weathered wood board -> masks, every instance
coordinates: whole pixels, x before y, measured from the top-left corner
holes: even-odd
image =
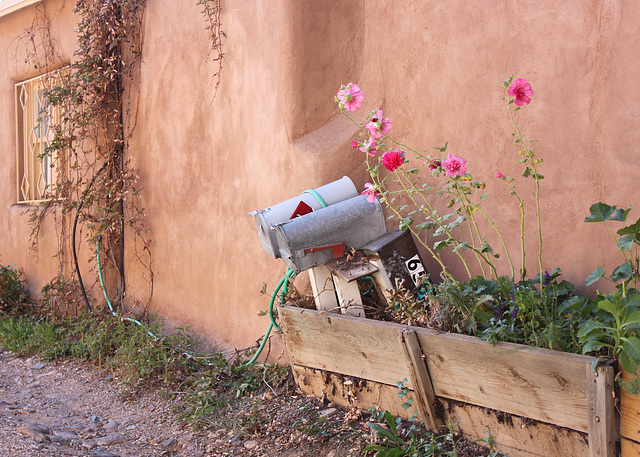
[[[284,324],[286,344],[291,363],[300,365],[372,380],[385,384],[394,385],[408,376],[404,351],[398,339],[398,331],[408,327],[391,323],[377,322],[374,332],[368,320],[354,317],[281,306],[279,312]],[[413,387],[409,381],[407,387]]]
[[[584,432],[588,431],[587,383],[586,372],[593,358],[507,343],[492,344],[469,336],[431,331],[427,329],[415,329],[423,350],[427,355],[427,362],[437,396],[495,409]]]
[[[280,314],[283,320],[286,342],[292,364],[327,371],[393,387],[400,381],[407,379],[406,387],[413,390],[418,378],[429,378],[436,397],[498,411],[558,427],[588,434],[591,447],[585,456],[598,457],[613,456],[618,435],[614,407],[613,368],[600,366],[597,373],[591,371],[592,357],[564,353],[509,343],[500,343],[495,346],[473,337],[347,316],[289,307],[281,307]],[[419,360],[415,356],[407,365],[407,352],[398,335],[409,330],[415,334],[427,368],[419,377],[411,365]],[[422,412],[428,411],[432,407],[421,398]],[[413,393],[423,397],[424,388]],[[372,404],[381,401],[373,399]]]
[[[466,438],[472,440],[487,438],[488,426],[497,440],[500,451],[512,457],[547,457],[551,456],[574,457],[589,456],[588,440],[586,434],[485,408],[448,400],[438,403],[438,408],[446,424],[449,419],[458,421],[457,430]],[[413,415],[415,409],[405,409],[400,406],[406,398],[400,399],[397,395],[398,391],[397,387],[309,368],[293,365],[293,372],[300,390],[305,394],[326,398],[330,401],[345,407],[355,407],[363,411],[373,407],[383,411],[389,411],[395,416],[407,419]]]
[[[633,395],[623,389],[620,389],[620,430],[622,449],[622,457],[636,457],[640,456],[640,395]],[[623,370],[622,373],[623,378],[627,381],[631,380],[631,375]]]
[[[586,370],[593,358],[507,343],[491,344],[469,336],[445,333],[421,328],[414,328],[425,356],[436,396],[499,410],[584,432],[589,430]],[[393,385],[407,377],[407,368],[404,362],[404,352],[397,339],[397,333],[409,327],[396,324],[361,319],[283,306],[281,313],[286,331],[285,336],[291,361],[295,364],[358,377],[386,384]],[[407,387],[414,388],[409,381]]]

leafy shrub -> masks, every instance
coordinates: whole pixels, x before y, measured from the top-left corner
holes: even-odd
[[[26,281],[21,270],[14,268],[14,265],[9,265],[5,266],[0,266],[0,311],[8,311],[12,310],[18,306],[23,304],[28,301],[29,297],[26,287]]]

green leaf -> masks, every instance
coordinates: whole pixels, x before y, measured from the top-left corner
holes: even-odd
[[[443,251],[448,244],[448,240],[442,240],[434,243],[433,247],[436,251],[441,252]]]
[[[487,193],[483,193],[483,194],[479,196],[480,200],[483,200],[487,198]]]
[[[416,225],[415,228],[419,230],[428,230],[433,228],[436,226],[435,222],[431,221],[426,221]]]
[[[625,251],[630,251],[636,241],[636,239],[634,235],[626,235],[628,236],[621,237],[617,243],[617,247],[620,251],[627,252]]]
[[[589,333],[595,329],[601,329],[605,327],[601,322],[600,322],[592,320],[588,321],[580,327],[576,336],[579,338],[582,338],[589,334]]]
[[[631,278],[633,274],[633,270],[631,266],[626,262],[615,268],[610,277],[615,283],[622,280],[626,280]]]
[[[640,360],[640,340],[636,337],[631,337],[627,338],[624,338],[622,344],[621,351],[618,357],[621,364],[624,369],[631,374],[635,374]]]
[[[599,267],[595,270],[586,278],[585,283],[586,286],[589,286],[596,282],[604,276],[604,271],[603,267]]]
[[[531,169],[527,166],[522,173],[522,175],[523,177],[527,177],[531,175]]]
[[[616,232],[620,235],[633,235],[636,240],[640,239],[640,219],[631,225],[623,228]]]
[[[492,247],[485,241],[483,241],[480,251],[482,253],[487,253],[485,252],[493,253]]]
[[[602,309],[617,317],[619,316],[621,311],[618,305],[617,305],[613,302],[609,300],[602,300],[597,303],[598,308]]]
[[[470,244],[467,242],[462,242],[455,246],[452,250],[454,252],[456,252],[462,249],[463,251],[467,249],[467,246],[468,248]]]
[[[615,213],[616,207],[612,206],[602,203],[595,203],[590,208],[590,216],[586,217],[584,222],[600,222],[608,220]]]

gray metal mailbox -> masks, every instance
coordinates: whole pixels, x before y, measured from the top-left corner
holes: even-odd
[[[280,250],[274,229],[274,225],[287,221],[298,216],[314,212],[322,208],[321,199],[329,207],[358,195],[357,190],[351,179],[346,176],[340,179],[313,190],[306,191],[298,196],[262,210],[254,211],[250,213],[255,219],[259,236],[263,249],[274,258],[280,258]]]
[[[359,249],[371,241],[377,239],[386,232],[385,218],[381,204],[377,199],[373,202],[368,202],[365,196],[358,196],[312,212],[274,225],[279,255],[288,267],[295,271],[305,270],[343,256],[350,248]]]

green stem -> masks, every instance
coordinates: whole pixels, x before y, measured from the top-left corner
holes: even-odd
[[[462,206],[467,218],[468,226],[473,247],[476,247],[474,239],[474,228],[475,230],[475,234],[481,247],[482,243],[482,239],[477,222],[473,214],[473,207],[464,190],[456,180],[454,187],[459,198],[465,202]],[[479,264],[483,278],[486,274],[480,257],[484,257],[484,253],[480,252],[480,253],[474,250],[474,254]],[[492,275],[495,269],[491,267]],[[487,262],[491,265],[491,261]],[[482,259],[486,261],[488,259]]]
[[[413,196],[413,192],[410,192],[406,186],[402,178],[403,178],[411,184],[413,190],[418,193],[429,207],[431,214],[437,214],[437,213],[427,198],[422,194],[420,190],[416,188],[412,182],[400,168],[395,170],[398,181],[409,198],[416,207],[423,211],[423,206],[419,205]],[[436,218],[432,219],[437,223],[450,238],[456,241],[459,241],[446,226]],[[473,277],[466,261],[458,249],[455,253],[460,259],[467,273],[469,278]],[[430,218],[431,215],[427,214]]]

